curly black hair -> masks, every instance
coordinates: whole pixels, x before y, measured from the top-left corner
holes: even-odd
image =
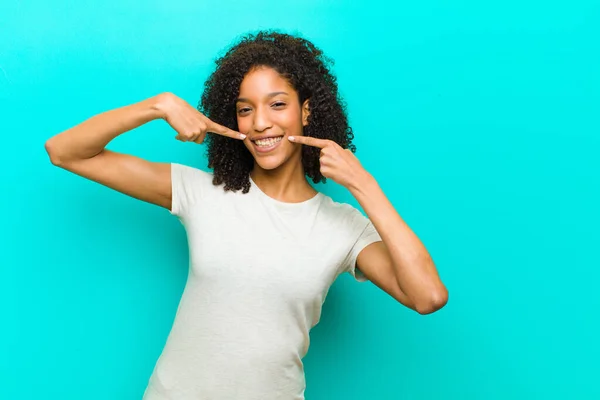
[[[343,148],[357,151],[352,142],[354,135],[348,121],[345,104],[338,92],[337,81],[329,68],[334,62],[312,43],[304,38],[274,31],[260,31],[242,37],[227,50],[224,55],[215,59],[216,68],[206,81],[198,110],[215,122],[234,130],[238,130],[235,105],[242,81],[247,73],[255,67],[264,66],[273,68],[298,92],[300,104],[309,99],[309,111],[308,125],[304,127],[304,136],[333,140]],[[225,184],[224,190],[248,192],[250,188],[249,175],[254,165],[253,157],[243,142],[216,134],[209,133],[206,138],[208,167],[213,169],[213,185]],[[326,182],[326,178],[320,173],[320,149],[310,146],[302,146],[302,161],[305,173],[315,183]]]

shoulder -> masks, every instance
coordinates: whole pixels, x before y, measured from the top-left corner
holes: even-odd
[[[363,229],[367,225],[369,221],[358,208],[348,203],[336,201],[327,195],[321,194],[323,198],[321,203],[324,211],[323,214],[332,219],[338,224],[339,224],[346,228]]]
[[[213,185],[213,174],[202,170],[198,168],[178,163],[171,163],[172,208],[172,213],[176,215],[186,214],[185,213],[203,199],[210,193],[216,191],[216,186]]]
[[[177,180],[182,183],[193,182],[198,182],[207,181],[212,183],[213,177],[213,173],[202,170],[198,168],[183,164],[177,163],[171,163],[171,172],[172,178]]]

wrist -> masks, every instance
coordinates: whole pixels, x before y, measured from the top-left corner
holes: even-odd
[[[168,92],[164,92],[152,97],[148,99],[148,103],[151,111],[155,119],[167,119],[167,114],[168,105],[171,101],[172,94]]]
[[[350,192],[355,196],[363,196],[374,191],[379,187],[377,182],[371,174],[366,171],[364,171],[360,176],[353,180],[349,188]]]

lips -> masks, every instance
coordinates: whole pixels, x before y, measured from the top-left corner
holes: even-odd
[[[255,149],[259,153],[266,153],[271,151],[278,147],[283,139],[283,135],[272,135],[268,136],[250,139]]]
[[[250,140],[253,142],[259,141],[267,139],[274,139],[282,137],[284,135],[271,135],[267,136],[261,136],[253,138]]]

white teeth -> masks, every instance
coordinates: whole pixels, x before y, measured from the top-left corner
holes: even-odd
[[[260,147],[269,147],[275,144],[280,141],[281,141],[282,137],[279,137],[275,138],[271,138],[256,140],[255,143]]]

